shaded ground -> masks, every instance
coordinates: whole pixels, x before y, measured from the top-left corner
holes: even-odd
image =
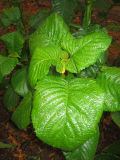
[[[27,127],[26,129],[22,130],[17,129],[15,125],[10,121],[11,114],[5,109],[2,103],[2,99],[4,91],[0,91],[0,141],[1,141],[8,144],[14,144],[15,146],[11,149],[0,149],[0,160],[65,160],[60,150],[56,149],[53,148],[45,144],[38,139],[35,135],[32,126],[32,124]],[[116,31],[110,30],[109,25],[109,24],[114,23],[120,26],[120,5],[117,5],[112,8],[109,12],[108,18],[106,19],[102,19],[98,17],[99,12],[97,9],[93,14],[93,18],[96,23],[101,24],[107,27],[110,36],[111,35],[115,40],[116,45],[117,43],[117,48],[115,45],[111,45],[108,54],[108,64],[111,65],[119,65],[120,61],[120,31]],[[100,139],[97,152],[98,153],[106,146],[119,139],[120,141],[120,130],[114,123],[111,119],[110,114],[106,111],[103,115],[103,116],[99,125],[100,127]],[[28,0],[24,1],[22,0],[22,3],[23,11],[28,14],[36,14],[37,11],[44,9],[49,9],[50,7],[50,0],[45,0],[33,1]],[[15,29],[12,25],[6,29],[0,31],[0,35],[4,34],[4,33],[13,31]],[[8,8],[8,7],[7,3],[4,7],[4,1],[2,0],[0,2],[0,12],[2,12],[3,8]],[[81,24],[81,22],[80,18],[81,14],[79,12],[78,14],[75,18],[76,23]],[[4,46],[2,42],[0,40],[0,50],[3,50],[5,46]]]

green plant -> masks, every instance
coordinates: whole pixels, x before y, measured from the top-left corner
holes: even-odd
[[[1,142],[0,142],[0,149],[5,148],[13,148],[15,146],[13,145],[8,144]]]
[[[102,160],[100,159],[109,160],[120,160],[120,142],[118,141],[117,141],[112,144],[108,146],[103,149],[101,154],[96,155],[95,160]]]
[[[53,13],[45,19],[45,20],[30,37],[29,41],[30,53],[29,57],[31,57],[29,68],[28,63],[24,65],[21,60],[21,56],[23,52],[23,48],[25,41],[22,35],[16,31],[7,35],[3,35],[1,38],[7,46],[7,53],[8,57],[2,56],[0,61],[1,65],[0,68],[1,80],[12,71],[18,62],[19,61],[20,68],[12,74],[10,82],[4,96],[4,103],[11,112],[18,103],[18,105],[15,111],[12,115],[12,120],[20,129],[24,128],[32,121],[37,137],[38,137],[45,142],[54,147],[61,148],[67,160],[93,160],[97,147],[99,136],[98,124],[102,115],[103,111],[119,111],[120,109],[119,101],[120,93],[120,69],[115,67],[109,67],[105,66],[106,58],[106,51],[111,42],[111,37],[108,36],[106,30],[97,25],[92,28],[88,23],[82,31],[78,30],[76,38],[71,34],[69,29],[62,17],[55,13]],[[20,101],[20,97],[24,98]]]

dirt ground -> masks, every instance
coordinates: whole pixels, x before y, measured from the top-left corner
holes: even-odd
[[[47,145],[41,141],[37,138],[36,137],[31,123],[27,128],[23,129],[25,130],[20,130],[10,121],[11,113],[8,112],[4,107],[2,101],[4,90],[1,90],[0,93],[0,141],[1,141],[8,144],[14,144],[14,147],[11,149],[0,149],[0,160],[65,160],[65,159],[60,150]],[[104,25],[108,30],[109,35],[111,35],[115,40],[116,38],[115,43],[117,44],[117,48],[115,45],[111,45],[108,51],[108,62],[106,62],[110,65],[113,65],[120,66],[120,31],[116,31],[110,30],[109,25],[109,24],[114,23],[120,26],[120,4],[116,4],[109,12],[107,19],[104,19],[98,18],[99,10],[97,10],[93,13],[92,17],[95,22],[96,20],[96,23]],[[103,148],[108,145],[112,143],[116,140],[120,140],[120,128],[117,127],[112,120],[110,116],[110,113],[106,112],[104,112],[99,125],[100,131],[100,138],[97,153],[100,153]],[[45,9],[50,9],[50,0],[23,0],[21,1],[22,5],[22,8],[24,13],[31,14],[36,14],[37,11]],[[3,8],[9,8],[8,3],[4,4],[5,0],[0,0],[0,14],[3,10]],[[4,34],[5,33],[13,31],[15,29],[12,25],[6,29],[2,30],[0,30],[0,35]],[[80,19],[81,14],[79,13],[77,14],[74,20],[77,24],[81,24],[81,20]],[[1,51],[5,48],[4,44],[0,41],[0,49]]]

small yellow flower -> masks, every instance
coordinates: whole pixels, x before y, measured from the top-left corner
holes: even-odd
[[[65,72],[65,68],[63,66],[62,74],[66,73]]]

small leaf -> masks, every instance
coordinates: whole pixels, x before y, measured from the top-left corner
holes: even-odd
[[[12,110],[16,105],[19,99],[19,96],[14,92],[13,88],[9,85],[4,95],[4,97],[3,101],[6,108],[10,111],[12,111]]]
[[[120,31],[120,26],[116,25],[118,24],[113,23],[109,25],[109,29],[115,31]]]
[[[103,94],[101,88],[97,85],[95,81],[90,79],[82,79],[78,78],[69,80],[62,79],[57,77],[46,77],[38,82],[34,96],[33,106],[32,113],[32,118],[33,126],[35,129],[36,135],[42,140],[50,145],[54,147],[60,148],[64,150],[70,151],[78,147],[94,134],[96,134],[96,126],[99,121],[103,111],[102,105],[103,101]]]
[[[0,90],[5,90],[7,88],[5,87],[9,85],[9,80],[6,76],[5,78],[2,78],[0,85]]]
[[[5,16],[1,14],[0,15],[0,20],[1,24],[5,27],[8,27],[11,23],[9,19]]]
[[[25,96],[28,92],[29,91],[27,81],[27,68],[25,67],[21,68],[23,69],[18,70],[12,75],[11,82],[12,86],[16,93],[20,95],[21,96]]]
[[[20,11],[18,7],[11,7],[11,8],[7,10],[5,9],[3,10],[4,14],[0,14],[0,20],[4,27],[7,27],[12,24],[16,24],[16,23],[20,18],[21,16]]]
[[[94,160],[94,156],[97,148],[99,137],[99,129],[97,129],[97,133],[90,138],[82,145],[73,151],[71,152],[63,152],[63,153],[65,156],[66,160]]]
[[[31,111],[32,97],[32,93],[30,92],[28,92],[28,94],[24,96],[23,100],[21,101],[14,113],[13,113],[11,118],[14,123],[16,124],[19,129],[22,129],[28,126],[31,120]]]
[[[110,145],[103,149],[105,150],[102,151],[112,154],[120,155],[120,142],[118,141],[114,142],[114,143]]]
[[[103,71],[99,73],[97,78],[97,82],[101,87],[103,90],[105,95],[104,96],[105,100],[104,101],[104,110],[107,111],[119,111],[120,109],[120,69],[115,67],[109,67],[105,66],[100,70]]]
[[[6,144],[2,142],[0,142],[0,149],[9,148],[13,148],[14,146],[15,145]]]
[[[116,125],[120,127],[120,112],[119,111],[117,112],[111,112],[111,115],[112,119],[116,124]]]
[[[96,0],[96,2],[94,2],[94,7],[99,9],[100,10],[105,10],[109,9],[110,5],[108,3],[107,4],[105,0]]]
[[[0,79],[1,79],[7,75],[13,70],[16,65],[18,61],[17,58],[11,58],[3,56],[0,55]]]
[[[17,31],[15,32],[13,32],[5,34],[2,36],[0,38],[5,44],[7,48],[10,55],[14,55],[12,56],[15,57],[17,53],[18,57],[17,55],[18,58],[21,53],[23,46],[23,45],[25,41],[24,37]]]
[[[95,160],[120,160],[120,158],[117,157],[117,156],[110,154],[99,154],[101,155],[97,155],[95,158]]]
[[[44,76],[48,74],[50,66],[53,65],[57,64],[57,61],[60,61],[60,57],[63,51],[58,47],[56,46],[50,46],[52,47],[37,48],[34,53],[32,58],[31,61],[29,69],[29,80],[32,88],[36,83],[38,79],[39,80],[44,77]]]

